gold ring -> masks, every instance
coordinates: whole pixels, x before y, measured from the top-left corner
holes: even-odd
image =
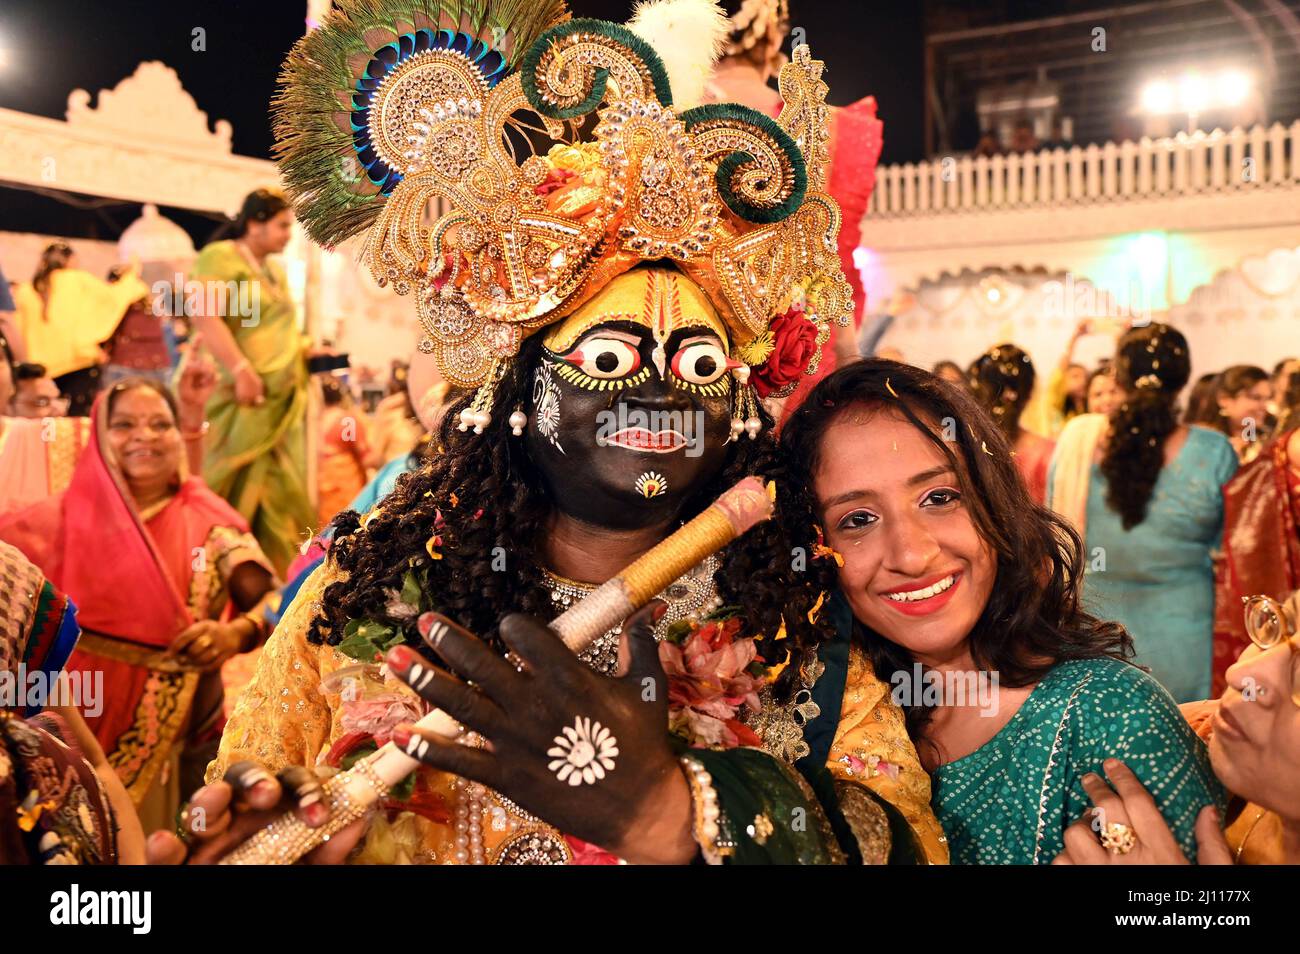
[[[1137,838],[1132,828],[1126,824],[1118,822],[1111,822],[1102,830],[1100,838],[1101,845],[1106,848],[1114,855],[1126,855],[1137,845]]]
[[[195,641],[195,647],[200,650],[205,650],[211,648],[212,644],[210,637],[205,634],[199,636]]]

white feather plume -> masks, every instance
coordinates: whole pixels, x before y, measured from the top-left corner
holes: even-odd
[[[668,75],[673,95],[674,110],[678,112],[700,104],[703,99],[705,87],[716,61],[722,52],[730,27],[725,11],[713,0],[640,0],[627,27],[650,44],[662,60]]]

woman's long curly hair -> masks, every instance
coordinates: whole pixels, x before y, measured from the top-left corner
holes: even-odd
[[[973,362],[967,372],[971,391],[976,400],[990,415],[1009,443],[1014,446],[1021,433],[1020,418],[1032,395],[1037,374],[1028,354],[1013,344],[1002,344],[992,348]]]
[[[555,612],[542,572],[543,536],[553,509],[541,476],[522,439],[513,437],[507,418],[517,406],[531,411],[532,380],[541,347],[537,336],[527,341],[497,389],[491,423],[481,434],[458,431],[459,413],[473,398],[467,393],[447,409],[435,438],[442,450],[402,478],[362,528],[358,513],[348,510],[336,517],[329,560],[348,577],[327,586],[307,639],[337,646],[350,619],[368,619],[403,626],[405,642],[418,645],[414,624],[393,621],[387,607],[412,566],[427,566],[432,606],[504,652],[496,630],[501,617],[519,611],[549,620]],[[808,614],[835,577],[808,571],[798,554],[810,554],[815,541],[811,524],[788,521],[781,496],[788,481],[771,432],[772,420],[762,412],[764,428],[756,440],[743,438],[732,444],[722,472],[689,500],[681,516],[689,520],[745,475],[757,475],[778,484],[776,518],[759,525],[724,550],[715,580],[722,604],[742,606],[748,632],[757,637],[758,652],[769,665],[785,662],[791,649],[808,649],[834,636],[833,624],[822,616],[810,624]],[[440,559],[431,561],[426,548],[438,516],[442,517]],[[790,666],[775,685],[779,698],[789,695],[798,666]],[[775,639],[784,621],[788,639]]]
[[[780,446],[792,479],[788,520],[818,523],[822,519],[814,488],[826,431],[848,411],[892,411],[900,413],[948,459],[958,476],[963,502],[980,536],[996,555],[996,574],[989,599],[968,637],[975,666],[998,674],[999,682],[1011,688],[1033,684],[1058,662],[1107,656],[1123,659],[1132,657],[1132,641],[1122,625],[1097,619],[1080,608],[1080,584],[1083,578],[1082,542],[1076,531],[1053,511],[1034,502],[1022,481],[1003,432],[967,393],[924,370],[896,362],[872,359],[844,366],[822,380],[783,426]],[[899,672],[910,682],[914,660],[909,651],[858,621],[854,633],[872,660],[878,677],[890,683]],[[933,710],[921,705],[904,706],[910,735],[920,748]]]
[[[1165,442],[1178,426],[1177,398],[1190,376],[1190,354],[1186,338],[1176,329],[1161,322],[1129,330],[1118,343],[1116,362],[1116,385],[1126,395],[1122,403],[1111,412],[1109,420],[1109,439],[1099,468],[1107,483],[1106,504],[1119,515],[1126,531],[1143,522],[1162,467]]]

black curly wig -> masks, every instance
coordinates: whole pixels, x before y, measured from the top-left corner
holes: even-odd
[[[409,568],[427,568],[431,605],[504,652],[496,630],[502,616],[521,611],[548,620],[555,614],[539,561],[551,507],[540,474],[520,438],[513,437],[507,418],[517,406],[531,412],[532,377],[542,348],[536,336],[527,341],[497,389],[491,423],[481,434],[458,431],[459,412],[472,398],[465,394],[444,413],[436,441],[440,448],[415,471],[404,475],[363,527],[355,510],[335,517],[333,542],[328,559],[347,577],[326,587],[307,639],[337,646],[350,619],[369,619],[400,627],[408,645],[420,643],[413,622],[392,619],[387,606]],[[758,637],[758,652],[769,665],[785,662],[791,649],[807,649],[835,635],[832,624],[824,618],[809,623],[808,615],[821,593],[835,585],[833,569],[797,556],[811,553],[815,540],[811,524],[789,521],[783,501],[788,481],[772,435],[772,420],[762,412],[764,428],[755,441],[744,437],[733,444],[721,473],[688,501],[681,518],[692,518],[743,476],[757,475],[778,485],[776,515],[724,549],[715,581],[723,604],[743,607],[748,632]],[[438,514],[442,517],[440,559],[431,560],[426,548]],[[779,699],[789,694],[798,667],[788,667],[775,686]],[[788,639],[774,639],[784,621]]]
[[[1008,441],[989,415],[963,390],[922,369],[892,361],[872,359],[845,365],[821,381],[781,429],[781,450],[789,471],[791,493],[786,521],[816,523],[821,517],[814,489],[825,433],[846,411],[891,409],[902,414],[947,457],[960,481],[963,501],[978,532],[997,555],[996,578],[986,606],[969,634],[971,655],[978,668],[998,673],[1000,682],[1012,688],[1033,684],[1058,662],[1104,656],[1126,659],[1132,656],[1132,639],[1120,624],[1097,619],[1081,609],[1080,584],[1083,578],[1082,542],[1075,530],[1053,511],[1034,502],[1019,475]],[[914,661],[909,651],[857,621],[854,635],[870,656],[879,678],[890,683],[895,673],[911,673]],[[934,751],[923,739],[932,710],[920,705],[905,708],[909,733],[923,756]]]
[[[1125,531],[1142,523],[1162,467],[1165,443],[1179,424],[1177,398],[1190,376],[1190,354],[1186,338],[1176,329],[1163,323],[1154,323],[1129,330],[1117,345],[1116,384],[1126,395],[1124,401],[1110,413],[1109,424],[1110,437],[1099,467],[1107,483],[1106,498],[1107,506],[1119,514]]]

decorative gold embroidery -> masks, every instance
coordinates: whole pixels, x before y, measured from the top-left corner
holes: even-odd
[[[133,801],[139,805],[169,757],[176,737],[187,724],[192,700],[200,677],[198,673],[166,673],[150,670],[137,706],[132,726],[119,737],[113,751],[107,754],[107,761],[116,770]]]
[[[764,686],[758,695],[762,704],[760,712],[748,716],[746,723],[762,738],[763,747],[769,754],[788,763],[792,763],[810,754],[810,749],[803,735],[804,726],[819,716],[821,711],[819,705],[812,700],[812,689],[826,667],[816,657],[815,651],[809,651],[800,668],[800,687],[789,701],[783,704],[776,702],[770,686]]]
[[[888,864],[892,846],[888,817],[885,811],[866,787],[840,779],[835,781],[834,786],[838,798],[839,808],[857,843],[864,865],[881,865]]]

